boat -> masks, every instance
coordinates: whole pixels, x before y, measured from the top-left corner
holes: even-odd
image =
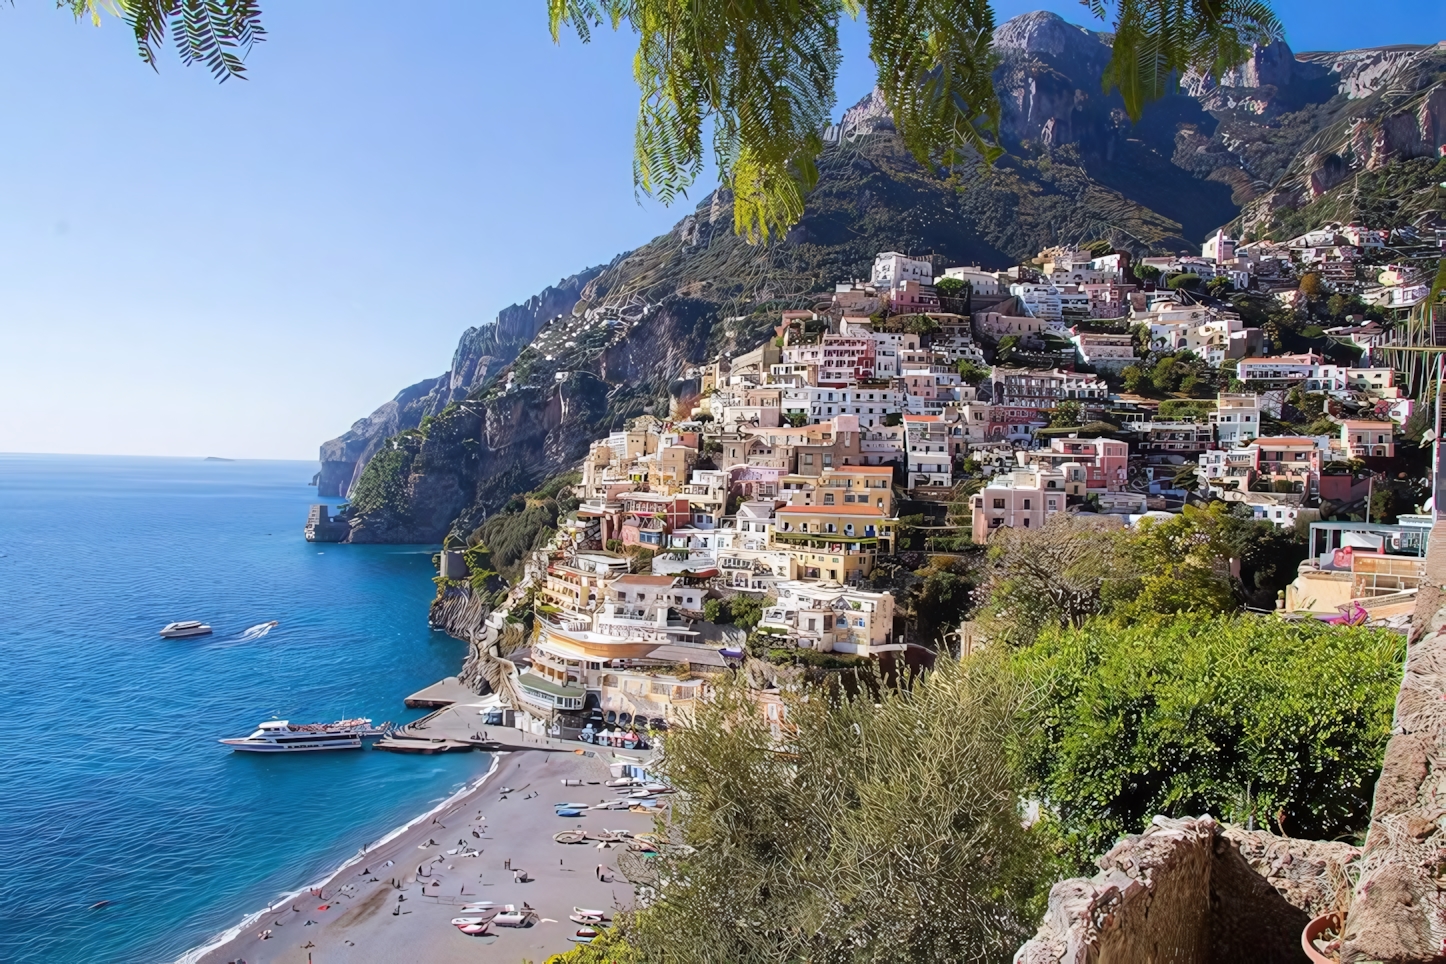
[[[525,926],[531,915],[527,912],[521,911],[505,911],[497,914],[493,919],[492,923],[498,926],[517,927]]]
[[[463,933],[473,936],[484,935],[487,931],[488,925],[484,923],[479,924],[470,924],[458,925],[458,930]]]
[[[179,621],[168,624],[159,631],[160,636],[166,638],[181,638],[212,634],[212,626],[196,621]]]
[[[450,920],[452,925],[460,927],[465,925],[486,924],[486,918],[480,917],[460,917]]]
[[[578,924],[591,925],[601,924],[606,922],[608,918],[575,913],[568,916],[570,920]]]
[[[607,916],[606,911],[599,909],[593,909],[574,906],[573,911],[574,914],[582,915],[601,919]]]
[[[221,739],[219,742],[239,751],[277,753],[361,748],[363,735],[371,735],[359,727],[332,728],[322,724],[293,725],[283,719],[262,722],[256,731],[244,738]]]
[[[583,811],[578,809],[559,809],[555,811],[557,816],[566,818],[570,818],[582,816]]]

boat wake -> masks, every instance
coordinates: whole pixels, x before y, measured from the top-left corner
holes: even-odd
[[[245,641],[250,641],[259,639],[269,634],[270,631],[278,625],[278,621],[272,621],[256,625],[249,628],[243,632],[239,639]]]

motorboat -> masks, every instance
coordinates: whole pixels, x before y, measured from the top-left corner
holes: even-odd
[[[576,923],[584,925],[595,925],[604,923],[609,919],[605,917],[574,913],[569,915],[569,919]]]
[[[499,913],[493,918],[492,923],[497,926],[516,927],[525,926],[531,916],[530,912],[509,910]]]
[[[463,933],[472,936],[478,936],[486,934],[489,925],[485,923],[480,923],[476,924],[469,924],[457,925],[458,930]]]
[[[487,922],[485,917],[459,917],[451,920],[452,925],[460,927],[466,925],[482,924]]]
[[[211,626],[197,621],[180,621],[169,623],[159,631],[159,635],[164,638],[182,638],[207,635],[213,631]]]
[[[253,733],[243,738],[220,739],[219,742],[239,751],[273,753],[349,749],[361,749],[363,735],[374,735],[357,726],[337,727],[331,724],[310,724],[294,725],[284,719],[262,722]]]

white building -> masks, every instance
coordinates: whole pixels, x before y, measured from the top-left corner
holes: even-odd
[[[965,267],[963,266],[947,268],[942,276],[938,280],[945,278],[951,278],[965,281],[971,285],[972,292],[982,295],[998,295],[1003,293],[1003,288],[999,281],[997,274],[986,271],[977,265]]]
[[[1245,394],[1235,394],[1219,393],[1216,410],[1210,413],[1210,421],[1217,441],[1223,448],[1232,448],[1245,444],[1259,435],[1261,410],[1259,396],[1253,393]]]
[[[872,269],[871,282],[877,288],[883,290],[897,290],[910,281],[926,286],[932,286],[933,276],[932,264],[925,260],[914,259],[897,252],[884,252],[877,255]]]
[[[947,487],[952,484],[952,457],[950,453],[949,426],[942,415],[926,415],[904,414],[903,421],[906,431],[908,487],[913,488],[922,486]]]

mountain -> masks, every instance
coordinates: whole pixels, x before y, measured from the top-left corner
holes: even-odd
[[[1149,107],[1139,125],[1130,123],[1117,94],[1104,95],[1098,78],[1110,55],[1109,37],[1040,11],[1009,20],[994,34],[1005,154],[995,165],[966,164],[944,175],[922,169],[903,148],[877,91],[864,98],[826,133],[819,182],[799,223],[774,245],[749,246],[734,235],[728,193],[715,190],[669,232],[601,267],[580,272],[463,336],[448,373],[409,388],[323,448],[322,494],[351,494],[351,541],[436,542],[449,530],[465,535],[512,496],[576,462],[592,440],[643,412],[662,412],[694,386],[695,366],[724,352],[747,350],[768,337],[780,309],[816,303],[840,280],[867,276],[876,251],[897,250],[934,257],[936,265],[974,263],[1003,268],[1054,244],[1102,240],[1135,252],[1192,250],[1214,228],[1237,219],[1244,230],[1268,231],[1301,205],[1340,187],[1336,169],[1368,177],[1433,166],[1446,137],[1439,108],[1445,46],[1295,55],[1283,42],[1256,50],[1248,62],[1223,77],[1186,76],[1178,92]],[[1347,150],[1336,142],[1343,129],[1368,148]]]

